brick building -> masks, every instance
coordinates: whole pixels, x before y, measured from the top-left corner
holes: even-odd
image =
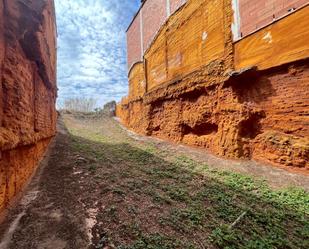
[[[117,114],[126,126],[140,133],[187,144],[203,147],[218,155],[233,158],[252,158],[286,166],[293,166],[308,169],[309,165],[309,112],[309,70],[308,66],[309,50],[309,0],[145,0],[127,30],[129,94],[117,105]]]

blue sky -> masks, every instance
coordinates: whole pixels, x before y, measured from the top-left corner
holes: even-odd
[[[56,8],[58,32],[58,81],[59,95],[58,100],[60,104],[66,98],[83,96],[84,97],[93,97],[97,99],[100,106],[107,101],[114,100],[118,101],[127,94],[128,89],[126,57],[126,40],[125,31],[137,10],[140,4],[140,0],[55,0]]]

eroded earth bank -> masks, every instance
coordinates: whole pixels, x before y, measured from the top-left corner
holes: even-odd
[[[0,214],[7,209],[15,198],[19,195],[37,167],[38,163],[44,154],[51,139],[56,134],[56,113],[55,104],[57,92],[56,81],[56,31],[53,1],[4,0],[0,2]]]
[[[289,1],[285,3],[276,0],[264,1],[233,0],[167,1],[173,3],[181,3],[181,7],[166,15],[158,15],[157,12],[166,10],[165,1],[147,0],[132,21],[127,32],[129,92],[117,106],[117,115],[125,126],[138,133],[185,144],[197,146],[220,156],[237,159],[253,159],[289,168],[298,168],[308,173],[309,161],[309,123],[308,119],[309,101],[309,66],[308,20],[309,8],[308,1]],[[296,11],[291,12],[286,8],[291,8]]]
[[[0,233],[2,241],[0,248],[22,249],[50,248],[55,249],[76,248],[125,248],[129,249],[144,248],[168,249],[183,248],[308,248],[309,224],[308,194],[304,190],[309,190],[309,180],[306,176],[251,162],[227,161],[212,156],[200,150],[134,134],[121,127],[118,122],[109,117],[83,114],[62,114],[59,122],[57,135],[50,151],[18,207],[11,210],[7,221],[1,226]]]

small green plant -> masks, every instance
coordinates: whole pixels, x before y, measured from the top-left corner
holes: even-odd
[[[243,240],[243,238],[241,237],[227,226],[225,225],[223,225],[213,230],[210,237],[210,240],[212,243],[220,248],[229,249],[237,249],[239,244],[239,242]]]
[[[112,192],[116,194],[121,196],[125,196],[126,195],[125,191],[121,190],[123,189],[118,188],[114,188]]]
[[[162,204],[170,204],[168,205],[172,204],[172,202],[170,198],[162,194],[155,192],[153,194],[153,200],[155,203]]]
[[[168,191],[169,192],[167,192],[169,196],[172,200],[181,201],[189,201],[189,195],[186,189],[184,188],[177,188],[177,186],[171,186]]]
[[[130,249],[208,248],[225,249],[309,249],[309,193],[302,189],[294,188],[275,190],[271,188],[262,180],[257,180],[245,175],[212,168],[185,155],[178,156],[178,152],[161,149],[158,145],[142,141],[135,141],[117,128],[107,127],[116,131],[116,136],[103,134],[104,130],[94,129],[79,123],[72,123],[72,146],[74,153],[85,160],[80,160],[73,164],[96,173],[89,175],[90,179],[96,179],[95,183],[101,190],[99,198],[105,208],[98,215],[109,235],[109,239],[117,248]]]
[[[96,171],[97,167],[96,165],[92,164],[91,166],[90,164],[89,171],[93,173]]]
[[[117,216],[117,207],[116,206],[113,206],[109,207],[106,211],[107,215],[112,218],[116,218]]]
[[[178,239],[165,236],[161,234],[158,233],[156,234],[145,235],[141,234],[139,239],[135,241],[132,245],[128,246],[122,246],[119,248],[124,249],[171,249],[180,248],[193,249],[197,248],[195,247],[191,244],[185,243]]]

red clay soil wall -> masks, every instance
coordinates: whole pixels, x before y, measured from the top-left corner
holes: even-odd
[[[34,145],[25,146],[16,148],[16,149],[5,151],[2,153],[2,157],[0,161],[0,182],[5,184],[0,184],[0,210],[3,210],[15,196],[19,194],[23,189],[23,188],[37,168],[38,163],[41,159],[47,148],[49,144],[50,140],[49,138],[41,140]]]
[[[57,91],[56,82],[56,32],[54,6],[53,0],[46,1],[42,0],[33,1],[23,0],[5,0],[0,2],[0,75],[1,79],[0,92],[0,211],[4,209],[9,203],[21,190],[34,171],[39,161],[42,157],[51,138],[56,134],[56,117],[55,103]]]
[[[184,79],[176,86],[171,86],[148,94],[141,100],[133,101],[128,104],[118,108],[118,113],[124,124],[139,133],[206,148],[218,155],[233,158],[253,158],[281,165],[299,167],[304,169],[309,167],[309,145],[308,141],[309,129],[308,111],[309,103],[308,99],[309,93],[309,68],[308,61],[282,66],[274,69],[263,71],[249,71],[240,77],[231,78],[226,81],[208,85],[194,77],[196,86],[192,88],[187,86],[192,76]]]
[[[133,99],[140,98],[145,94],[146,90],[146,81],[144,71],[144,66],[142,62],[138,63],[131,69],[129,76],[129,93],[128,95],[131,100]]]
[[[198,1],[189,0],[185,6],[169,19],[145,55],[144,71],[146,76],[146,84],[147,92],[141,97],[131,96],[140,91],[136,90],[117,106],[117,115],[127,127],[139,133],[196,146],[203,147],[218,155],[230,158],[252,158],[283,166],[291,166],[309,170],[309,51],[308,34],[303,28],[309,26],[309,7],[304,8],[253,34],[236,43],[232,42],[231,26],[232,22],[231,2],[222,0]],[[181,28],[191,24],[189,29],[194,31],[195,23],[201,25],[200,13],[208,13],[208,20],[216,23],[217,28],[212,31],[211,26],[206,25],[197,33],[201,34],[194,39],[190,32],[182,36],[182,43],[195,45],[183,47],[190,50],[188,59],[202,58],[204,37],[207,42],[205,57],[193,71],[187,67],[178,67],[169,80],[156,82],[150,73],[154,72],[156,62],[158,64],[169,56],[160,56],[160,53],[182,53],[182,46],[177,47],[177,43],[164,43],[164,35],[168,31],[169,37],[176,37],[187,29]],[[284,30],[291,28],[294,35],[289,36]],[[224,15],[220,17],[219,7],[224,11]],[[133,87],[137,88],[140,84],[135,83]],[[133,77],[131,72],[130,78],[133,83]]]

